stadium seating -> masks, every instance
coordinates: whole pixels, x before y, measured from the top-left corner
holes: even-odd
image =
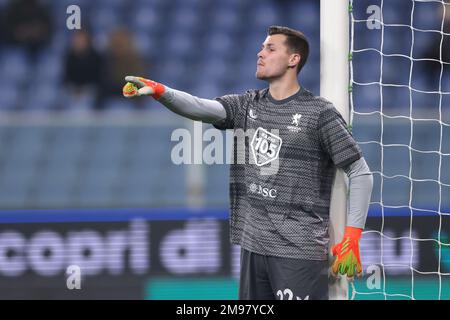
[[[141,54],[150,60],[149,76],[174,88],[189,91],[200,97],[211,98],[228,93],[239,93],[251,88],[263,88],[265,83],[254,78],[256,56],[270,24],[281,24],[302,30],[311,40],[311,53],[308,64],[301,76],[302,84],[315,94],[319,94],[319,13],[317,0],[300,1],[198,0],[136,0],[131,7],[126,0],[76,1],[49,1],[55,26],[52,42],[33,65],[22,50],[3,44],[0,49],[0,111],[51,111],[65,106],[62,82],[63,72],[63,58],[72,34],[65,26],[65,10],[69,4],[78,4],[82,9],[83,24],[92,30],[98,48],[105,50],[109,34],[119,26],[128,26]],[[147,127],[44,126],[28,127],[4,123],[0,128],[0,208],[96,207],[119,206],[160,206],[185,205],[190,190],[185,181],[186,166],[175,166],[170,160],[170,134],[173,128]],[[380,86],[376,85],[354,87],[355,103],[361,111],[369,111],[379,107],[382,102],[386,113],[392,108],[405,110],[408,115],[410,104],[409,95],[399,95],[383,87],[383,102],[380,98]],[[205,196],[207,205],[227,205],[228,193],[228,165],[206,166]],[[380,57],[378,53],[368,52],[354,58],[355,81],[368,82],[380,80]],[[409,61],[400,62],[384,58],[383,83],[409,84]],[[409,55],[411,43],[410,30],[397,29],[385,33],[384,47]],[[409,163],[409,153],[397,150],[384,152],[384,162],[393,164],[391,173],[408,175],[402,162]],[[409,24],[407,10],[395,9],[396,1],[386,2],[385,18],[389,21],[399,20]],[[362,145],[372,170],[379,170],[381,149],[376,145]],[[429,7],[415,11],[418,27],[429,28],[435,27]],[[374,30],[371,37],[355,38],[355,48],[380,48],[380,37],[372,36],[380,31]],[[439,101],[437,96],[430,104],[430,97],[414,92],[413,102],[415,112]],[[377,127],[364,126],[364,131],[354,133],[358,140],[377,140]],[[110,109],[131,109],[130,101],[121,98],[119,91],[118,96],[107,103]],[[403,130],[393,130],[388,139],[408,144],[409,136],[402,135]],[[418,55],[429,43],[418,33],[414,49]],[[418,147],[426,147],[426,127],[422,133],[416,135]],[[428,84],[419,75],[414,77],[413,86],[426,89]],[[366,12],[353,12],[357,18],[363,17]],[[450,183],[449,173],[443,173],[446,182]],[[0,9],[6,4],[7,0],[0,0]],[[448,96],[442,101],[448,108]],[[427,170],[423,165],[416,170]],[[379,190],[374,190],[375,198]]]

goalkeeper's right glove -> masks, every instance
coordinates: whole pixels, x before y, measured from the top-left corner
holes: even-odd
[[[130,76],[126,76],[124,80],[128,81],[123,88],[123,95],[128,98],[144,95],[151,95],[157,100],[163,95],[165,91],[165,87],[161,84],[151,80],[140,77]]]

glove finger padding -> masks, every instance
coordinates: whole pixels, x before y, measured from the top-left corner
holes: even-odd
[[[141,79],[140,77],[130,76],[126,76],[125,79],[125,81],[132,83],[138,87],[139,88],[141,88],[145,86],[145,83],[141,81]]]
[[[128,82],[124,85],[124,86],[122,90],[124,96],[128,98],[130,98],[139,95],[138,90],[138,89],[134,83]]]
[[[361,262],[360,258],[359,245],[359,240],[351,237],[344,237],[344,240],[340,243],[332,247],[332,252],[333,256],[336,256],[335,260],[332,266],[331,271],[334,276],[342,275],[346,275],[349,280],[353,280],[355,275],[359,277],[363,274]]]

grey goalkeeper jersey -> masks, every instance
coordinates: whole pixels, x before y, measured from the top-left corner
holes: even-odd
[[[227,118],[214,124],[217,129],[240,129],[249,133],[245,143],[246,161],[232,164],[230,170],[230,207],[231,211],[230,224],[231,241],[247,250],[264,255],[311,260],[327,260],[329,237],[328,233],[330,196],[336,167],[344,167],[362,157],[361,150],[348,130],[345,121],[330,102],[301,88],[298,93],[284,100],[276,100],[271,97],[268,89],[248,91],[244,94],[225,95],[216,99],[225,107]],[[235,154],[239,153],[239,147],[235,146]],[[272,168],[263,174],[264,169]]]

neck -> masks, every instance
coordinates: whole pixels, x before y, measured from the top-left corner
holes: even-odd
[[[273,80],[269,82],[269,91],[272,97],[277,100],[282,100],[287,98],[293,95],[299,91],[300,87],[299,83],[298,82],[297,77],[293,77],[290,79],[284,79],[282,78]]]

